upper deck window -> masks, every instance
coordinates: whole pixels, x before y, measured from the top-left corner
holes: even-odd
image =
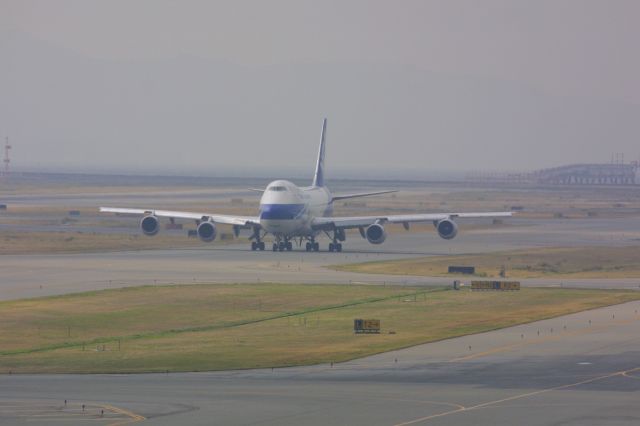
[[[287,188],[284,186],[273,186],[269,188],[269,191],[279,191],[279,192],[283,191],[287,191]]]

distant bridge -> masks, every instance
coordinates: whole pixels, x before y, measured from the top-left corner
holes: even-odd
[[[534,172],[512,173],[475,173],[467,175],[466,180],[477,182],[488,182],[508,184],[534,184],[557,185],[634,185],[640,183],[638,175],[640,167],[638,162],[626,163],[618,162],[614,163],[594,164],[575,164],[543,169]]]
[[[638,162],[627,164],[614,163],[610,164],[575,164],[540,170],[532,173],[531,177],[535,182],[543,184],[563,184],[567,185],[571,184],[584,185],[631,185],[636,184],[636,180],[638,168]]]

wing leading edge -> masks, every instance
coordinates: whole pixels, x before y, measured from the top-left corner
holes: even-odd
[[[315,229],[321,230],[341,228],[344,229],[366,227],[375,223],[400,223],[405,224],[412,223],[438,221],[444,219],[467,218],[487,218],[508,217],[512,216],[512,212],[479,212],[477,213],[441,213],[419,214],[399,215],[377,216],[347,217],[322,217],[314,218],[312,227]]]
[[[240,226],[252,226],[259,225],[259,217],[223,215],[205,213],[185,212],[164,210],[146,209],[115,208],[109,207],[100,207],[100,212],[137,215],[153,215],[159,217],[163,217],[181,219],[206,220],[211,220],[216,223]]]
[[[345,194],[332,196],[331,202],[335,201],[355,198],[371,196],[385,194],[398,192],[398,190],[386,190],[384,191],[380,191],[363,193]]]

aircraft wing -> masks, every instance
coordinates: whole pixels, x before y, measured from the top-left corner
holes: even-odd
[[[467,218],[483,218],[506,217],[512,216],[512,212],[479,212],[477,213],[436,213],[420,214],[376,216],[346,217],[320,217],[314,218],[312,228],[319,230],[326,230],[356,228],[366,227],[375,223],[385,224],[386,223],[401,223],[406,224],[410,223],[438,221],[444,219]]]
[[[371,196],[385,194],[398,192],[398,190],[384,190],[386,191],[382,191],[363,193],[345,194],[332,196],[332,202],[335,201],[354,198]]]
[[[154,215],[158,217],[165,217],[178,219],[211,220],[215,223],[249,227],[259,225],[259,218],[255,217],[213,214],[207,213],[185,212],[164,210],[144,209],[118,208],[106,207],[100,207],[100,212],[111,213],[135,215]]]

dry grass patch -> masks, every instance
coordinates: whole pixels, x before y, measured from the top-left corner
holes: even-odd
[[[185,247],[196,247],[205,245],[195,238],[189,238],[185,235],[178,235],[160,234],[154,237],[147,237],[141,234],[103,233],[68,232],[32,232],[6,231],[0,233],[0,255],[15,254],[35,254],[68,253],[117,251]],[[213,244],[219,244],[220,240],[216,240]]]
[[[128,372],[213,370],[300,365],[342,361],[427,342],[519,324],[640,298],[640,293],[628,291],[549,289],[524,289],[519,292],[489,292],[451,291],[372,286],[250,284],[246,285],[201,285],[131,288],[0,303],[0,372]],[[384,332],[379,335],[354,335],[352,330],[353,318],[379,318]]]
[[[640,247],[588,247],[566,248],[546,248],[519,250],[472,255],[456,255],[385,261],[333,266],[333,269],[353,272],[425,276],[449,276],[447,270],[450,265],[476,267],[476,276],[496,278],[504,265],[507,278],[640,278]]]

